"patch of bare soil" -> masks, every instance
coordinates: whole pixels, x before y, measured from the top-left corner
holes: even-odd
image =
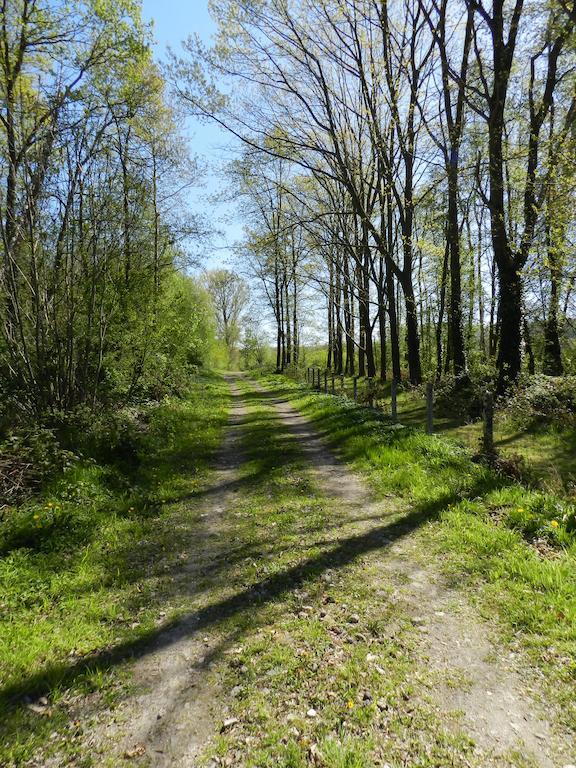
[[[456,716],[455,721],[474,741],[478,749],[498,763],[498,759],[518,753],[529,763],[544,768],[567,766],[575,756],[569,753],[569,736],[562,736],[553,726],[554,712],[544,710],[534,674],[519,654],[504,649],[499,645],[494,628],[479,618],[462,594],[448,587],[433,569],[420,567],[415,553],[410,550],[418,546],[415,542],[406,541],[392,547],[392,562],[387,565],[393,568],[402,582],[398,588],[398,598],[404,602],[414,625],[420,632],[422,657],[428,668],[434,698],[442,710]]]
[[[512,656],[498,645],[491,627],[478,617],[462,595],[446,585],[432,567],[424,569],[418,564],[415,548],[422,545],[410,534],[396,542],[388,542],[380,557],[382,578],[392,577],[396,584],[396,599],[401,602],[420,634],[421,657],[430,676],[432,695],[438,708],[445,713],[447,727],[458,727],[474,741],[478,753],[485,756],[487,764],[498,766],[506,764],[533,765],[542,768],[574,768],[576,749],[571,752],[568,739],[553,728],[554,713],[545,711],[536,690],[534,676],[518,656]],[[312,465],[323,492],[343,501],[349,506],[351,524],[375,525],[398,512],[386,502],[375,502],[364,482],[340,462],[324,444],[310,423],[287,402],[267,391],[256,382],[250,382],[255,389],[270,398],[283,422],[301,443],[303,452]],[[349,535],[350,531],[343,530],[342,537]]]

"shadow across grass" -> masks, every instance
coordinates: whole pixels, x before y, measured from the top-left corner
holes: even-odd
[[[440,512],[462,498],[455,494],[445,496],[402,515],[392,522],[374,527],[364,533],[347,537],[321,553],[273,575],[258,581],[226,598],[164,625],[161,629],[153,630],[133,641],[129,640],[109,649],[70,663],[57,663],[0,690],[0,706],[17,706],[22,697],[46,694],[55,686],[69,686],[88,671],[106,670],[128,659],[132,659],[174,644],[187,635],[207,629],[248,611],[256,611],[261,605],[281,598],[289,591],[298,589],[311,580],[318,579],[326,571],[340,569],[373,550],[385,550],[395,542],[408,535],[426,523],[436,519]],[[482,493],[483,486],[470,489],[471,498]],[[223,565],[229,562],[223,557]]]
[[[202,579],[196,584],[178,582],[171,589],[196,597],[216,585],[227,588],[235,565],[248,559],[259,562],[270,556],[280,557],[289,548],[299,561],[281,567],[275,573],[255,579],[251,572],[246,572],[246,581],[253,582],[224,597],[157,627],[127,636],[81,658],[53,660],[34,671],[9,682],[0,689],[0,708],[4,708],[6,732],[12,739],[17,720],[11,716],[30,698],[72,688],[88,676],[107,673],[127,660],[140,658],[154,651],[171,646],[183,638],[227,623],[224,638],[212,655],[214,659],[243,629],[258,623],[261,610],[322,576],[326,571],[342,569],[367,553],[379,550],[384,553],[394,543],[436,518],[445,509],[465,497],[474,498],[483,494],[494,480],[482,475],[464,491],[441,492],[421,503],[407,504],[404,514],[392,511],[393,519],[378,525],[383,515],[365,515],[370,528],[354,535],[346,535],[339,519],[324,517],[323,522],[294,525],[294,543],[275,539],[273,530],[254,541],[225,541],[220,554],[202,568]],[[170,494],[170,503],[178,503],[190,499],[201,500],[217,492],[230,492],[245,495],[264,492],[272,499],[276,491],[275,478],[285,478],[294,467],[306,467],[299,445],[302,434],[294,433],[281,424],[271,408],[284,401],[285,395],[276,390],[271,395],[249,390],[233,398],[233,402],[248,406],[249,411],[229,427],[244,436],[237,452],[230,455],[227,460],[240,471],[238,477],[224,484],[219,480],[186,492]],[[340,413],[328,414],[318,422],[324,435],[336,447],[344,428],[347,438],[359,439],[386,426],[385,419],[367,409],[345,409]],[[163,555],[154,551],[154,540],[135,549],[131,542],[120,542],[107,557],[106,562],[120,562],[140,555],[160,564]],[[192,517],[189,524],[194,526],[195,547],[200,553],[213,534],[200,518]],[[312,486],[303,474],[301,483],[293,492],[300,499],[313,495]],[[146,581],[148,577],[127,567],[122,574],[122,581]],[[166,457],[173,472],[177,473],[182,459],[181,447],[177,447],[178,460],[173,463],[170,451]],[[165,572],[166,577],[177,576],[183,564],[173,560]],[[393,444],[401,444],[404,437],[392,430],[383,437]],[[136,598],[123,605],[130,612],[139,605]],[[178,547],[179,533],[174,530],[169,539]],[[329,534],[340,529],[341,539],[330,540]],[[158,606],[163,595],[159,595],[152,602]],[[286,387],[283,392],[294,395],[294,391]],[[321,547],[321,553],[309,551]]]

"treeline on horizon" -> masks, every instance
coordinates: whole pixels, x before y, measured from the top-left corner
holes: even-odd
[[[219,30],[211,49],[191,38],[162,74],[151,58],[150,29],[141,21],[139,2],[9,0],[2,8],[0,59],[2,109],[0,122],[1,226],[0,377],[4,422],[151,397],[179,389],[193,365],[233,360],[226,354],[242,340],[236,317],[228,324],[219,308],[231,289],[236,316],[248,305],[248,287],[226,270],[215,270],[201,281],[185,276],[190,243],[200,244],[214,222],[202,223],[185,208],[186,192],[200,174],[178,129],[187,113],[216,121],[234,136],[239,153],[229,167],[229,194],[237,195],[246,226],[239,271],[258,285],[276,328],[276,367],[281,370],[303,363],[303,350],[327,338],[326,366],[337,372],[420,382],[427,378],[494,380],[501,394],[525,371],[556,375],[573,372],[576,94],[575,2],[478,2],[474,0],[383,0],[217,2],[210,7]],[[263,363],[267,326],[251,304],[244,334],[245,359]],[[318,297],[324,306],[321,326],[311,331],[318,318]]]
[[[223,125],[241,142],[242,154],[229,170],[248,223],[243,253],[250,272],[259,282],[277,325],[277,369],[297,364],[309,293],[321,294],[327,307],[323,327],[328,339],[327,366],[339,373],[404,378],[417,385],[425,378],[451,375],[458,386],[474,376],[493,379],[501,395],[526,371],[556,376],[573,370],[575,234],[576,3],[565,0],[540,1],[422,0],[317,0],[241,2],[222,0],[212,5],[219,32],[211,49],[190,38],[185,55],[172,61],[183,104],[193,113]]]

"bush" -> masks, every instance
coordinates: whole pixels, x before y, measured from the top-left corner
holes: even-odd
[[[75,458],[75,454],[61,446],[53,430],[45,428],[32,427],[12,432],[0,444],[0,515],[8,506],[20,503],[27,497],[36,491],[51,477],[63,471]]]
[[[64,446],[73,446],[80,456],[93,459],[105,463],[121,463],[137,464],[140,444],[143,435],[147,432],[150,413],[159,404],[150,402],[138,406],[131,406],[115,410],[103,409],[95,411],[86,407],[80,407],[68,413],[57,414],[54,419],[55,431]]]
[[[459,380],[453,376],[446,376],[435,385],[435,407],[439,416],[455,419],[460,422],[476,421],[482,417],[486,391],[493,388],[493,383],[489,377],[472,378],[464,380]]]
[[[506,414],[515,425],[523,428],[543,426],[557,428],[576,427],[576,376],[567,376],[558,378],[541,375],[535,375],[521,382],[512,394],[506,405]]]

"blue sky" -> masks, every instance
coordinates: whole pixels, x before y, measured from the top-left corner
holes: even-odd
[[[190,193],[190,207],[209,221],[214,222],[223,235],[214,238],[213,247],[204,260],[204,266],[211,267],[222,265],[233,266],[230,246],[240,238],[242,225],[235,214],[233,207],[221,204],[216,206],[207,198],[222,189],[226,182],[217,173],[219,162],[223,155],[223,147],[229,144],[229,138],[224,131],[214,124],[208,125],[190,121],[185,132],[190,138],[192,153],[198,156],[208,164],[208,171],[202,187]],[[209,42],[215,28],[208,11],[208,0],[143,0],[143,20],[154,22],[155,54],[157,60],[162,61],[169,45],[177,54],[181,49],[181,42],[191,34],[198,34],[205,42]]]

